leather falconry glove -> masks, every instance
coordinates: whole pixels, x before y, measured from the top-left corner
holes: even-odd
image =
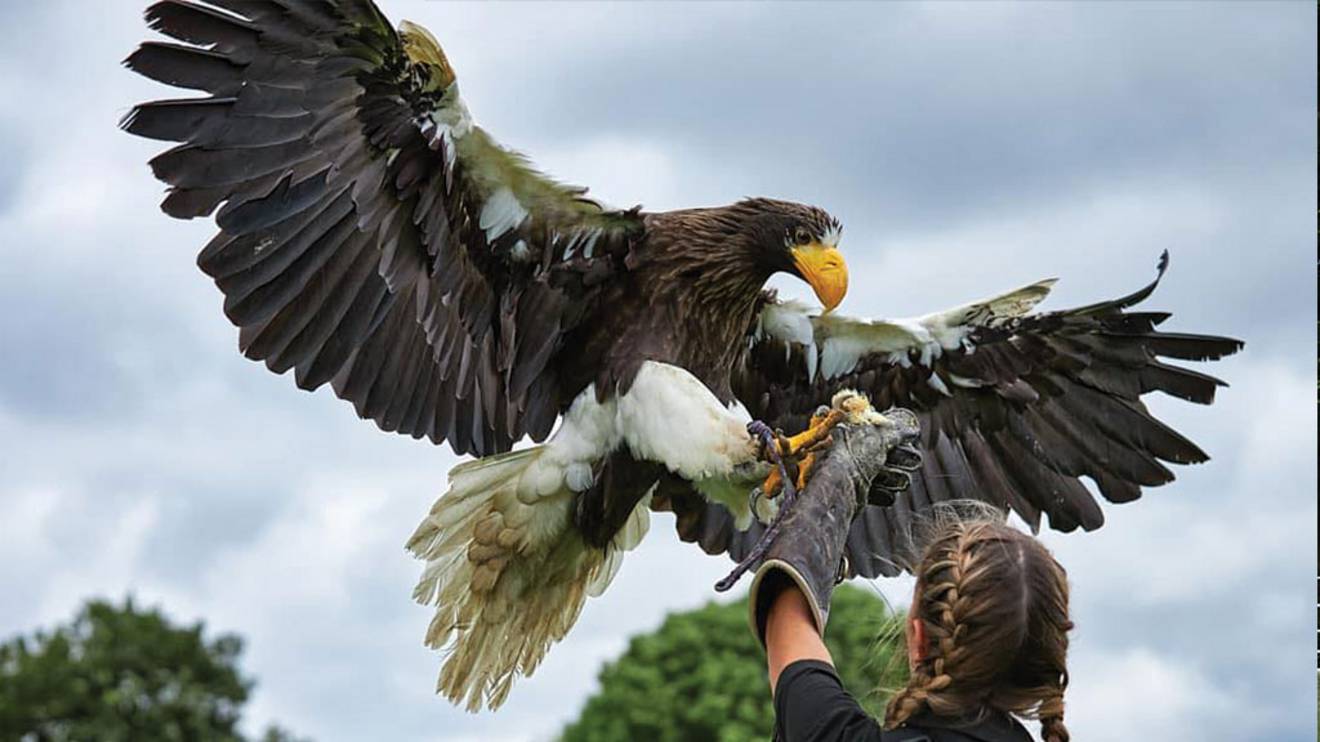
[[[910,483],[910,473],[921,466],[921,454],[915,446],[920,427],[915,413],[896,407],[877,414],[863,394],[841,392],[833,399],[833,407],[849,414],[831,433],[831,443],[819,454],[807,486],[785,518],[755,575],[748,597],[750,625],[764,649],[767,614],[779,592],[794,583],[807,598],[817,630],[824,635],[833,588],[848,575],[844,546],[853,520],[866,504],[889,506]]]

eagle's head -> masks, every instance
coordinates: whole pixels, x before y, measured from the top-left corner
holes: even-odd
[[[827,311],[834,309],[844,298],[848,284],[847,266],[837,246],[841,235],[841,223],[821,208],[791,202],[757,198],[744,201],[739,204],[751,208],[754,214],[749,226],[760,258],[772,272],[786,272],[801,278],[809,284]]]

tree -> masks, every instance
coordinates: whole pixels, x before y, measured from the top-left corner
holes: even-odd
[[[242,707],[254,683],[236,668],[243,639],[227,633],[206,641],[201,622],[187,628],[174,627],[158,609],[139,610],[128,597],[121,608],[99,599],[87,603],[71,624],[29,637],[19,636],[0,646],[0,739],[63,740],[244,740],[238,729]],[[272,742],[292,739],[275,727],[261,737]]]
[[[622,657],[605,665],[599,674],[600,690],[588,700],[578,719],[563,730],[561,742],[608,742],[643,739],[661,742],[695,740],[741,741],[769,739],[774,722],[764,654],[748,630],[746,600],[724,605],[711,603],[700,609],[670,615],[656,632],[634,637]],[[881,599],[861,589],[844,585],[835,590],[826,640],[844,684],[872,714],[881,715],[886,696],[881,689],[898,687],[906,680],[901,617],[891,612]]]

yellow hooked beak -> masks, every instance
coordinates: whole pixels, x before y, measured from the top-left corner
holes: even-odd
[[[848,283],[848,276],[846,264],[840,252],[835,247],[828,247],[818,242],[813,242],[790,249],[797,270],[812,288],[827,312],[837,307],[846,294]]]

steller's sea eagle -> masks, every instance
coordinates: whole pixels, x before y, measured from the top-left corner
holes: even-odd
[[[894,573],[903,561],[908,521],[931,503],[954,498],[988,499],[1038,528],[1044,513],[1055,529],[1097,528],[1104,517],[1083,476],[1110,502],[1127,502],[1174,477],[1165,464],[1206,461],[1199,447],[1149,414],[1139,398],[1154,389],[1201,404],[1211,402],[1219,380],[1163,361],[1217,359],[1242,347],[1235,339],[1156,331],[1167,313],[1127,311],[1155,288],[1078,309],[1031,314],[1053,282],[1042,281],[991,299],[906,321],[868,321],[833,314],[848,285],[838,221],[819,208],[757,197],[726,206],[656,213],[608,208],[539,173],[473,123],[446,55],[428,31],[405,21],[396,31],[370,0],[162,0],[145,11],[149,26],[183,43],[146,42],[125,61],[136,73],[204,95],[138,104],[121,124],[134,135],[180,143],[150,161],[155,175],[170,186],[162,209],[180,219],[214,214],[221,232],[199,253],[198,264],[219,286],[243,353],[310,390],[326,384],[382,429],[430,439],[479,458],[452,470],[449,486],[407,545],[426,565],[414,597],[437,608],[425,642],[449,650],[438,691],[471,709],[502,704],[516,675],[529,674],[577,618],[587,595],[598,595],[648,528],[648,510],[674,511],[680,536],[710,552],[744,556],[762,528],[749,510],[749,494],[766,469],[746,425],[755,418],[782,429],[801,429],[817,405],[844,387],[868,393],[879,410],[898,404],[918,412],[926,460],[893,508],[865,507],[848,541],[850,570],[863,577]],[[800,277],[812,287],[826,311],[776,299],[763,285],[780,271]],[[544,445],[511,451],[524,436]]]

